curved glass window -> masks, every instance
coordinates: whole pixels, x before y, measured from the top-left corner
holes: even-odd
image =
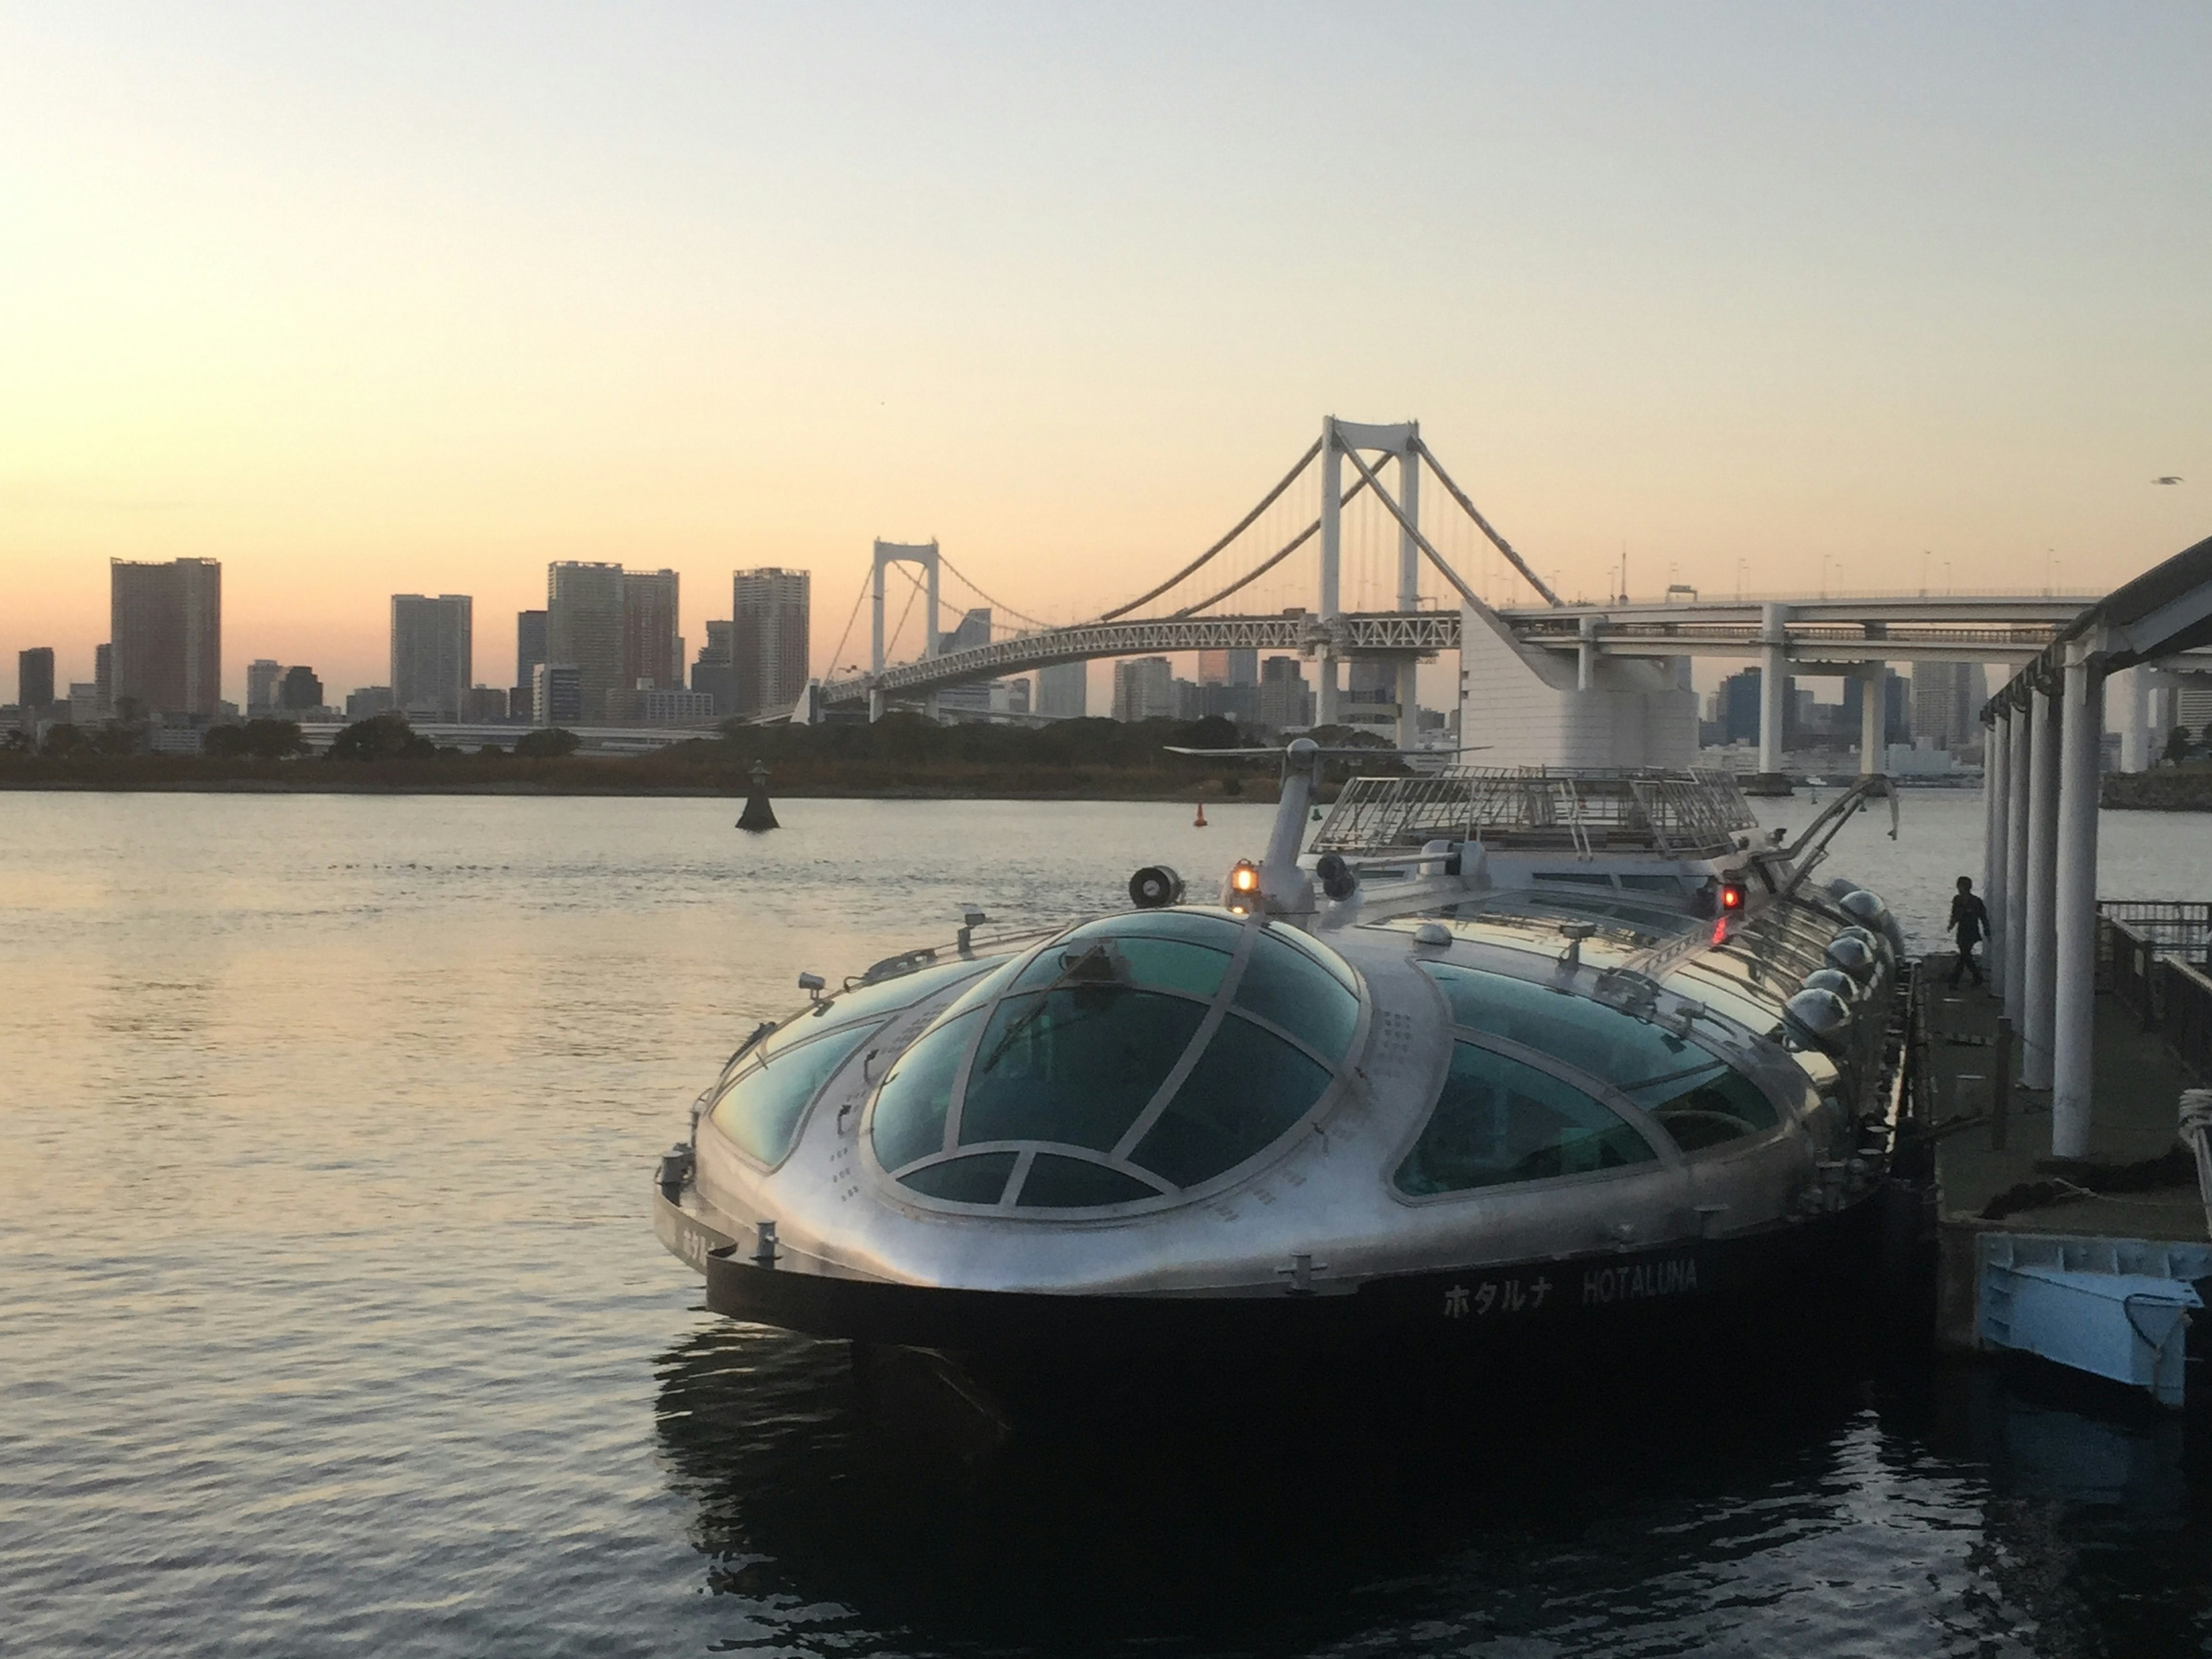
[[[1014,979],[1012,988],[1018,990],[1063,985],[1132,985],[1163,989],[1209,1000],[1218,988],[1233,960],[1231,951],[1173,939],[1128,936],[1080,939],[1044,950]]]
[[[787,1021],[760,1045],[771,1057],[781,1049],[810,1041],[823,1032],[860,1020],[878,1018],[911,1007],[963,981],[981,975],[994,964],[963,959],[950,964],[927,968],[829,997]]]
[[[764,1164],[777,1164],[788,1152],[806,1107],[860,1044],[878,1028],[871,1024],[850,1024],[757,1060],[724,1086],[711,1109],[713,1121],[739,1148]]]
[[[1243,922],[1224,913],[1183,909],[1157,909],[1120,914],[1083,924],[1062,938],[1063,944],[1079,939],[1104,938],[1138,934],[1182,940],[1227,951],[1235,950]]]
[[[1330,1071],[1311,1057],[1233,1013],[1226,1018],[1198,1062],[1132,1155],[1133,1162],[1178,1186],[1192,1186],[1220,1174],[1263,1149],[1298,1121],[1316,1103],[1330,1080]]]
[[[970,988],[886,1076],[872,1119],[872,1145],[883,1168],[919,1193],[951,1199],[947,1185],[984,1178],[945,1173],[952,1151],[1030,1152],[1017,1205],[1060,1209],[1127,1203],[1209,1181],[1264,1152],[1319,1104],[1360,1025],[1358,980],[1326,945],[1224,912],[1192,908],[1138,912],[1083,924]]]
[[[977,1013],[972,1011],[942,1020],[915,1042],[891,1066],[878,1093],[870,1130],[876,1155],[885,1168],[895,1169],[943,1150],[953,1085],[969,1038],[975,1030]]]
[[[1656,1161],[1656,1153],[1632,1127],[1595,1099],[1547,1072],[1466,1042],[1455,1043],[1443,1089],[1419,1138],[1395,1173],[1395,1186],[1410,1196],[1426,1196],[1613,1169]]]
[[[1110,1151],[1144,1109],[1186,1048],[1206,1013],[1205,1003],[1108,985],[1009,996],[999,1003],[977,1049],[961,1108],[958,1138],[962,1144],[1015,1140],[1056,1141],[1097,1152]]]
[[[964,1156],[921,1166],[903,1177],[905,1184],[928,1195],[951,1201],[981,1204],[997,1204],[1018,1158],[1012,1152],[994,1152]]]
[[[1686,1152],[1772,1129],[1779,1117],[1763,1091],[1721,1056],[1683,1036],[1616,1008],[1529,981],[1442,963],[1420,963],[1444,991],[1456,1024],[1546,1054],[1609,1084],[1655,1117]]]
[[[1340,1060],[1357,1027],[1359,1010],[1358,997],[1307,951],[1284,943],[1273,929],[1260,932],[1235,996],[1235,1003],[1302,1039],[1332,1063]]]
[[[1160,1189],[1133,1176],[1107,1165],[1053,1153],[1041,1152],[1035,1157],[1016,1201],[1021,1206],[1055,1208],[1091,1207],[1127,1202],[1156,1196]]]

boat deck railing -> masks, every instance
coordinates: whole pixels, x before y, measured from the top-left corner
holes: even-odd
[[[1714,857],[1733,849],[1738,834],[1756,827],[1756,820],[1732,775],[1712,771],[1612,771],[1450,767],[1433,774],[1407,777],[1359,777],[1349,781],[1310,845],[1313,852],[1379,852],[1417,847],[1433,840],[1477,840],[1498,848],[1565,849],[1586,857],[1602,852],[1644,852],[1674,858]]]

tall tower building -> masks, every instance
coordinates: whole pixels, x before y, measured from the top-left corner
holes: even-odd
[[[1988,696],[1986,669],[1982,664],[1925,662],[1914,665],[1911,684],[1911,728],[1913,738],[1927,737],[1936,748],[1954,751],[1978,746],[1981,741],[1978,714]]]
[[[605,719],[609,694],[629,689],[625,682],[625,574],[620,564],[558,561],[549,567],[545,660],[576,670],[578,720],[592,725]],[[540,709],[537,718],[544,724],[546,711]]]
[[[1083,661],[1048,665],[1038,672],[1037,713],[1053,718],[1082,718],[1087,714],[1088,664]]]
[[[1233,686],[1255,686],[1259,681],[1257,648],[1241,647],[1206,650],[1198,653],[1198,681],[1202,684],[1219,684]]]
[[[624,572],[624,646],[623,690],[635,690],[645,682],[659,690],[683,690],[684,672],[680,636],[678,574],[672,568],[650,572]]]
[[[164,564],[111,560],[111,636],[113,701],[118,707],[128,699],[144,714],[178,714],[212,716],[220,709],[221,618],[221,565],[217,561],[186,558]]]
[[[283,674],[283,666],[273,659],[263,659],[252,661],[247,669],[246,712],[250,715],[265,715],[278,706],[277,689]]]
[[[1117,661],[1115,665],[1115,692],[1112,717],[1117,720],[1134,722],[1154,718],[1176,718],[1177,712],[1175,681],[1170,659],[1163,655]]]
[[[510,694],[510,712],[514,718],[528,721],[532,716],[536,668],[546,660],[547,612],[543,610],[526,610],[517,613],[516,645],[516,667],[514,687]]]
[[[799,701],[808,684],[811,617],[811,574],[805,571],[764,568],[733,573],[732,645],[732,664],[738,714],[747,714],[787,708]]]
[[[472,599],[466,595],[442,595],[434,597],[392,595],[391,619],[391,685],[394,708],[412,716],[449,721],[460,720],[472,681]]]
[[[35,714],[54,701],[55,676],[53,648],[49,647],[27,648],[19,653],[18,703],[27,715]]]

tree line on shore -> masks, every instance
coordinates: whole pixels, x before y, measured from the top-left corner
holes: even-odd
[[[1107,776],[1146,776],[1164,784],[1206,774],[1221,777],[1224,793],[1239,793],[1245,775],[1274,776],[1273,758],[1177,755],[1174,749],[1218,750],[1268,745],[1227,720],[1120,721],[1091,717],[1030,727],[981,724],[942,724],[917,714],[896,711],[872,723],[756,726],[728,721],[719,730],[639,755],[580,754],[578,734],[556,726],[525,730],[510,746],[488,744],[471,750],[437,743],[398,713],[380,714],[348,725],[322,753],[315,753],[295,721],[261,718],[208,728],[199,756],[150,755],[145,723],[119,720],[98,727],[56,726],[34,752],[20,741],[0,761],[40,761],[40,773],[94,771],[120,779],[138,762],[171,775],[254,775],[311,785],[314,776],[406,775],[410,780],[459,781],[528,773],[538,782],[556,787],[565,779],[607,786],[628,773],[641,782],[734,783],[758,763],[784,781],[893,785],[903,780],[1028,775],[1072,784]],[[1331,745],[1385,748],[1383,738],[1355,728],[1334,727],[1313,733]]]

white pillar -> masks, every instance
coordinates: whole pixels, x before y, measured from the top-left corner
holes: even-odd
[[[2005,1013],[2017,1032],[2025,1028],[2027,912],[2028,855],[2031,717],[2025,707],[2008,710],[2008,753],[2006,762],[2008,839],[2005,931],[2006,955],[2003,974]]]
[[[1322,437],[1319,615],[1325,628],[1334,630],[1340,617],[1340,562],[1342,455],[1334,416],[1325,417]],[[1318,687],[1317,724],[1334,725],[1340,720],[1339,666],[1331,646],[1324,644],[1316,653]]]
[[[2137,773],[2148,769],[2151,759],[2148,683],[2151,672],[2147,665],[2136,665],[2119,673],[2121,754],[2119,764],[2121,772]],[[2104,695],[2109,700],[2112,689],[2108,683]]]
[[[1869,775],[1886,772],[1887,684],[1886,664],[1875,662],[1863,672],[1861,750],[1861,775]]]
[[[1577,690],[1587,692],[1594,689],[1596,652],[1597,617],[1593,614],[1585,614],[1579,621],[1578,631]]]
[[[1762,672],[1758,770],[1764,775],[1781,772],[1784,728],[1784,687],[1787,657],[1785,626],[1788,612],[1781,605],[1767,604],[1762,607]]]
[[[937,544],[933,539],[928,545],[929,556],[926,562],[926,600],[928,612],[925,634],[926,656],[933,659],[942,653],[942,638],[940,629],[939,567],[937,553]],[[937,691],[932,690],[926,694],[923,708],[924,715],[933,721],[939,716]]]
[[[885,561],[883,555],[883,545],[879,540],[875,545],[872,584],[872,645],[871,666],[873,672],[880,675],[884,666],[884,576]]]
[[[2055,924],[2060,702],[2057,693],[2033,690],[2032,698],[2027,879],[2025,949],[2026,983],[2021,1081],[2028,1088],[2045,1091],[2052,1085],[2052,1036],[2057,954]]]
[[[2056,876],[2056,970],[2053,1024],[2052,1152],[2058,1158],[2085,1158],[2089,1152],[2092,1116],[2096,927],[2097,817],[2100,782],[2103,687],[2079,645],[2070,649],[2064,673]]]
[[[1418,742],[1417,659],[1404,658],[1394,665],[1393,689],[1399,708],[1397,742],[1401,749],[1412,749]],[[1421,552],[1411,532],[1401,525],[1397,609],[1406,613],[1419,610]],[[1419,525],[1419,459],[1412,442],[1419,429],[1416,422],[1398,461],[1401,508],[1411,525]]]
[[[2002,995],[2008,990],[2004,965],[2010,934],[2006,915],[2009,842],[2008,826],[2010,719],[2008,714],[1984,729],[1984,772],[1985,841],[1982,896],[1990,918],[1990,935],[1984,946],[1986,968],[1992,990]]]

